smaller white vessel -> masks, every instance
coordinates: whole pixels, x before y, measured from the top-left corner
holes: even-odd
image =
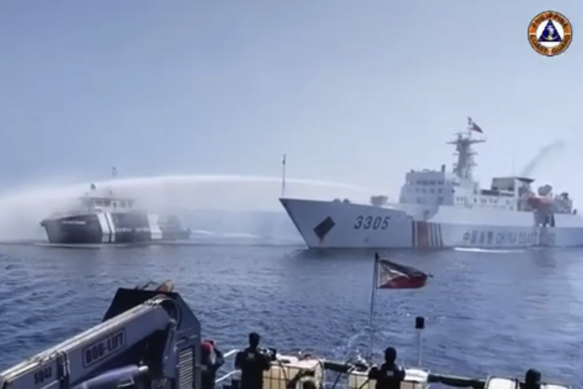
[[[190,229],[182,227],[178,218],[174,215],[163,216],[156,214],[148,213],[134,209],[134,199],[115,196],[110,190],[100,194],[95,185],[91,183],[90,192],[79,198],[78,206],[64,213],[56,213],[42,220],[41,225],[45,229],[49,242],[53,244],[90,244],[154,242],[184,240],[190,237]]]

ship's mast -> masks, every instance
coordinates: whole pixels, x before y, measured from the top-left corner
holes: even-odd
[[[112,180],[115,180],[118,176],[118,172],[116,167],[112,167],[111,173],[112,177]],[[108,191],[110,196],[113,196],[113,191],[111,186],[108,186]]]
[[[482,143],[486,140],[475,139],[471,138],[474,131],[482,133],[481,128],[474,123],[471,118],[468,118],[468,124],[467,131],[458,133],[456,139],[446,143],[448,144],[452,144],[456,146],[456,151],[457,161],[454,165],[453,171],[460,179],[467,180],[473,180],[472,173],[473,167],[476,166],[473,157],[476,153],[472,149],[471,145],[477,143]]]

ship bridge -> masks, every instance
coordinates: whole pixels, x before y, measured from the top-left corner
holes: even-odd
[[[494,177],[492,180],[491,188],[494,189],[514,191],[516,188],[523,187],[530,187],[530,184],[534,182],[535,180],[531,178],[515,176],[510,176],[506,177]]]
[[[494,177],[492,180],[490,189],[483,189],[481,192],[485,194],[501,196],[505,196],[520,197],[524,193],[532,192],[530,185],[535,179],[525,177],[513,176],[509,176],[507,177]]]
[[[98,211],[109,212],[127,210],[132,209],[134,201],[133,199],[120,198],[111,196],[86,196],[81,198],[81,203],[85,210],[90,211]]]
[[[115,196],[111,187],[101,188],[98,190],[97,186],[93,183],[91,183],[89,192],[86,192],[84,196],[79,199],[81,203],[81,212],[125,212],[133,210],[135,200],[131,198],[127,198]],[[112,167],[112,179],[116,179],[118,175],[117,167]]]
[[[105,193],[98,193],[95,183],[90,185],[90,192],[85,194],[80,200],[83,211],[112,212],[127,211],[133,209],[134,203],[134,199],[114,196],[112,190],[110,189]]]
[[[399,201],[400,203],[411,204],[418,204],[438,206],[439,205],[452,205],[452,195],[455,186],[459,185],[454,174],[445,171],[445,165],[442,165],[441,170],[434,170],[426,169],[419,171],[412,170],[406,174],[405,184],[402,186]]]

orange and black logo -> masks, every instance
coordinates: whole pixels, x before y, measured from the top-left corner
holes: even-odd
[[[542,55],[549,56],[555,56],[564,52],[569,46],[572,40],[572,27],[570,21],[563,15],[554,11],[545,11],[535,16],[530,23],[528,29],[528,37],[530,44],[535,51]]]

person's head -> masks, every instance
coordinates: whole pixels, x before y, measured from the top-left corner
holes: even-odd
[[[211,343],[207,341],[206,341],[201,344],[201,348],[203,357],[206,357],[210,355],[213,349],[213,347]]]
[[[249,334],[249,345],[251,348],[255,348],[259,345],[260,339],[260,338],[259,334],[253,332]]]
[[[397,352],[395,348],[391,347],[387,347],[385,350],[385,362],[388,363],[394,363],[396,359],[397,355]]]
[[[306,380],[308,381],[304,381],[302,385],[303,389],[317,389],[316,385],[315,384],[312,380]]]
[[[540,387],[541,382],[541,374],[538,370],[534,369],[530,369],[526,372],[525,377],[525,383],[529,388],[536,387]]]

